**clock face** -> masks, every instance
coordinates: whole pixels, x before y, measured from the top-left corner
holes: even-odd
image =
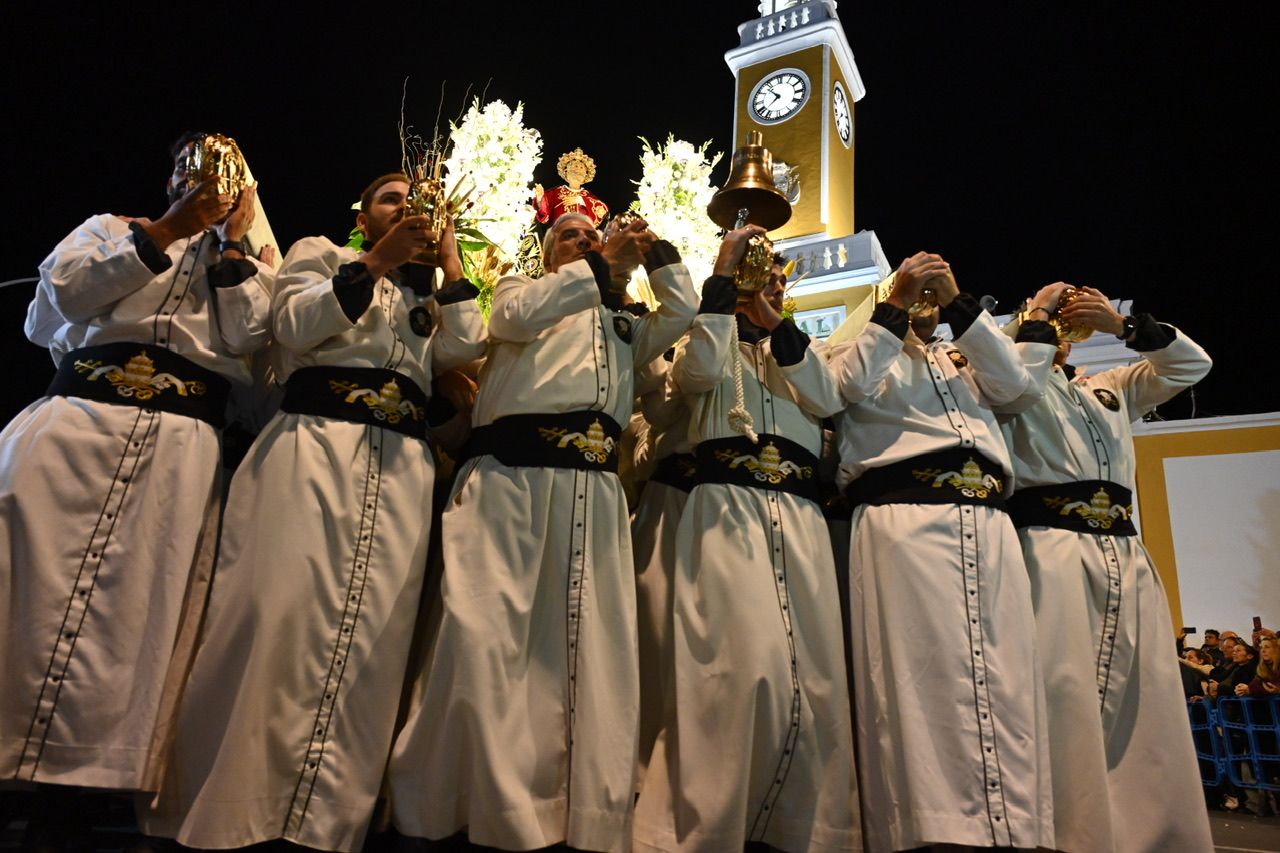
[[[751,109],[757,121],[763,124],[775,124],[787,120],[799,111],[808,100],[810,93],[810,82],[808,76],[798,69],[784,69],[769,76],[757,84],[751,95],[750,102]]]
[[[843,86],[838,80],[835,84],[832,99],[833,116],[838,134],[845,147],[850,147],[852,134],[852,123],[849,105]]]

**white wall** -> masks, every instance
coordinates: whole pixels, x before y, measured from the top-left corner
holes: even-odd
[[[1184,624],[1201,629],[1234,630],[1248,638],[1254,614],[1262,617],[1264,626],[1280,629],[1280,450],[1166,458],[1164,466]],[[1191,637],[1191,644],[1199,645],[1203,636]]]

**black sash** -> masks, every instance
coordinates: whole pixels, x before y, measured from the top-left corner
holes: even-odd
[[[754,444],[744,436],[706,440],[699,443],[696,449],[698,483],[716,483],[743,486],[765,490],[786,492],[818,503],[818,458],[801,445],[777,435],[760,432],[758,444]]]
[[[847,486],[844,492],[853,506],[862,504],[883,505],[896,503],[919,504],[976,504],[1005,510],[1005,503],[1001,493],[1005,482],[1001,467],[974,449],[953,448],[911,458],[882,467],[871,468]]]
[[[693,454],[675,453],[660,459],[648,481],[661,483],[681,490],[687,493],[697,484],[697,469],[696,458]]]
[[[230,382],[224,377],[164,348],[132,342],[118,342],[75,349],[64,356],[46,393],[51,396],[77,397],[102,402],[152,409],[201,420],[220,430],[224,426]]]
[[[412,379],[389,369],[328,366],[313,366],[295,370],[287,380],[281,410],[290,413],[312,415],[385,428],[412,437],[425,440],[427,396]]]
[[[616,474],[618,469],[618,444],[622,431],[618,423],[605,413],[593,409],[561,413],[506,415],[487,425],[473,428],[467,448],[467,457],[491,455],[507,467],[545,467],[584,470],[604,471]]]
[[[1082,533],[1123,536],[1135,536],[1137,532],[1132,520],[1132,491],[1116,483],[1102,480],[1088,480],[1019,489],[1009,500],[1009,512],[1016,527],[1047,526]]]

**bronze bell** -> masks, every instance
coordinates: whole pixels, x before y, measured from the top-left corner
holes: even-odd
[[[724,186],[715,194],[707,208],[708,215],[719,226],[727,230],[747,224],[756,224],[770,231],[783,226],[791,217],[791,206],[782,192],[778,190],[773,180],[772,154],[762,143],[762,134],[758,131],[750,131],[745,145],[734,152],[729,178]],[[745,221],[740,221],[740,213],[745,210]]]

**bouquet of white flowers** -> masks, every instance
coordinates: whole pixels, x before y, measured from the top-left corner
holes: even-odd
[[[720,243],[719,228],[707,215],[706,208],[717,189],[710,183],[711,171],[723,156],[718,151],[708,159],[709,140],[698,147],[669,135],[666,143],[655,146],[641,136],[643,176],[637,183],[637,197],[630,207],[647,221],[652,231],[676,246],[696,283],[700,284],[711,273]]]
[[[533,175],[542,157],[542,140],[539,130],[524,126],[522,102],[513,110],[501,100],[492,101],[482,106],[476,98],[459,123],[451,125],[449,156],[443,165],[450,182],[465,181],[468,189],[465,217],[474,227],[458,228],[459,243],[468,275],[481,290],[480,305],[486,316],[496,282],[517,260],[522,242],[526,242],[532,228]]]

